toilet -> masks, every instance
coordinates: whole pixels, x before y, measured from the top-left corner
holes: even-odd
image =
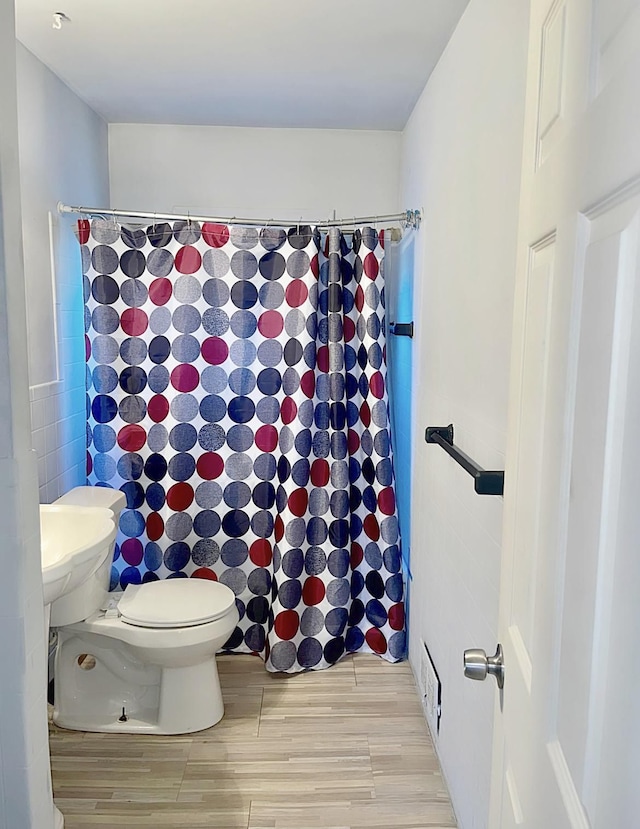
[[[221,583],[198,579],[169,579],[127,586],[123,593],[108,593],[112,556],[108,557],[91,581],[51,604],[51,625],[58,629],[54,674],[54,722],[62,728],[96,732],[179,734],[203,730],[216,724],[223,717],[224,709],[215,655],[232,633],[239,619],[233,591]],[[127,500],[122,492],[104,487],[77,487],[57,500],[56,504],[108,507],[113,512],[116,525]]]

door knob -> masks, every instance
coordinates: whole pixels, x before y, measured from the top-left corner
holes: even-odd
[[[504,685],[504,667],[502,646],[498,644],[496,652],[494,656],[488,658],[485,651],[481,649],[473,649],[465,650],[464,655],[464,671],[465,677],[475,680],[481,681],[485,680],[488,674],[493,675],[496,679],[499,688],[502,689]]]

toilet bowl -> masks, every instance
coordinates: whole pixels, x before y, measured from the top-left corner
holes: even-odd
[[[74,597],[71,593],[51,605],[52,625],[59,625],[54,674],[54,722],[62,728],[87,731],[171,734],[187,733],[209,728],[222,718],[224,710],[215,657],[235,628],[239,617],[233,591],[219,582],[196,579],[170,579],[128,586],[122,594],[108,593],[111,560],[109,556],[108,568],[101,568],[100,589],[93,586]],[[66,504],[111,506],[116,522],[123,503],[122,493],[104,488],[78,487],[59,500]]]

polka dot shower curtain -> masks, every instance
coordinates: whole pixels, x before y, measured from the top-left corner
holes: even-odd
[[[163,578],[208,578],[226,583],[235,593],[241,621],[225,646],[229,650],[261,654],[269,670],[290,672],[328,667],[350,651],[372,651],[394,662],[405,652],[403,587],[386,391],[383,270],[384,235],[367,226],[348,236],[333,228],[327,236],[309,227],[259,229],[188,221],[133,228],[96,218],[78,222],[84,274],[87,375],[88,483],[121,489],[128,500],[121,517],[112,576],[112,589]]]

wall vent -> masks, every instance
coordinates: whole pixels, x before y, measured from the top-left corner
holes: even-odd
[[[425,643],[421,642],[422,646],[421,653],[421,661],[420,682],[424,708],[428,724],[434,739],[439,731],[441,717],[442,695],[441,683],[429,651]]]

